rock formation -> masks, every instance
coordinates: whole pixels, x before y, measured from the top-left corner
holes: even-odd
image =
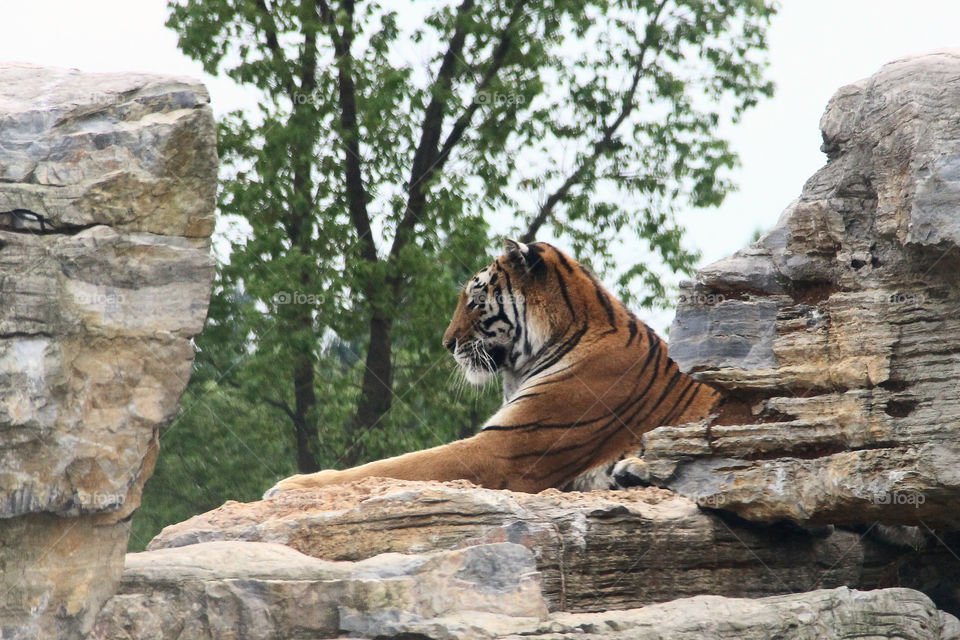
[[[960,529],[960,278],[960,52],[945,52],[891,62],[870,78],[840,89],[829,103],[821,122],[827,164],[806,183],[799,198],[786,209],[775,228],[754,244],[702,270],[685,288],[671,332],[670,354],[683,367],[744,403],[742,423],[686,426],[652,432],[645,441],[646,481],[754,520],[788,519],[801,523],[900,523],[928,529]]]
[[[938,610],[924,594],[906,588],[862,592],[841,588],[757,599],[698,596],[637,609],[591,613],[547,613],[531,551],[512,543],[479,544],[459,550],[406,555],[388,553],[360,562],[323,562],[276,544],[249,542],[209,542],[130,555],[120,591],[104,608],[93,634],[97,640],[132,638],[158,640],[211,640],[228,637],[249,640],[355,637],[452,640],[529,639],[720,640],[767,640],[771,638],[804,638],[826,640],[856,637],[884,637],[914,640],[959,640],[960,622]]]
[[[865,634],[911,638],[960,638],[960,623],[918,591],[883,587],[917,586],[953,612],[960,608],[956,544],[960,501],[960,153],[960,54],[944,53],[890,63],[872,78],[839,90],[821,121],[828,164],[811,179],[771,233],[734,256],[706,268],[686,288],[671,335],[671,355],[687,370],[725,390],[738,410],[728,422],[658,428],[645,438],[641,479],[661,487],[614,493],[525,495],[446,484],[370,480],[345,487],[293,492],[253,504],[232,503],[165,530],[125,574],[122,590],[98,621],[99,637],[147,638],[172,627],[176,611],[226,625],[244,624],[250,638],[312,633],[381,637],[835,638]],[[261,560],[206,574],[191,568],[183,579],[144,570],[153,561],[195,567],[211,545],[266,545],[280,543],[303,554],[287,558],[286,582],[313,570],[323,586],[262,585]],[[489,569],[452,589],[419,567],[462,565],[466,551],[482,549]],[[863,535],[886,526],[878,523],[918,525],[929,549],[893,547]],[[370,566],[385,562],[409,565],[389,588],[382,569],[373,571],[383,590],[357,606],[355,580]],[[495,598],[511,601],[522,589],[544,607],[504,616]],[[295,612],[280,603],[301,592],[314,618],[294,620]],[[175,628],[199,630],[191,638],[218,637],[215,623]],[[323,577],[318,559],[336,562],[343,577]],[[430,618],[425,605],[433,597],[439,604]],[[445,598],[453,592],[465,598],[457,606]]]
[[[437,631],[449,638],[486,638],[498,627],[512,631],[518,625],[535,625],[547,615],[531,553],[522,546],[507,543],[473,546],[460,550],[415,555],[385,554],[360,562],[328,562],[311,558],[280,544],[233,542],[211,542],[191,546],[130,555],[120,591],[103,610],[93,635],[100,640],[120,638],[189,639],[236,637],[245,640],[283,638],[334,638],[345,632],[368,637],[405,633],[437,637]]]
[[[126,520],[139,505],[142,485],[152,472],[160,429],[171,420],[190,373],[193,351],[189,340],[203,327],[213,275],[208,239],[213,229],[217,166],[214,123],[205,89],[194,81],[145,75],[84,74],[20,64],[0,64],[0,568],[0,638],[78,638],[89,630],[102,603],[114,593],[121,574],[129,530]]]
[[[389,552],[422,553],[486,543],[511,542],[531,549],[542,577],[543,597],[551,610],[590,611],[630,608],[699,594],[756,597],[842,586],[878,587],[888,558],[854,532],[845,531],[826,532],[818,536],[797,528],[745,526],[702,511],[692,501],[660,489],[581,493],[544,492],[536,495],[478,488],[468,483],[420,483],[369,479],[348,486],[289,492],[264,501],[247,504],[234,502],[165,529],[147,548],[153,550],[217,541],[246,541],[282,543],[307,555],[328,560],[354,561]]]
[[[416,483],[371,479],[352,485],[291,492],[249,505],[234,502],[166,529],[143,554],[130,554],[118,592],[92,622],[96,605],[112,591],[126,534],[118,522],[135,507],[155,451],[157,429],[169,416],[190,367],[188,337],[200,328],[210,273],[206,244],[214,162],[206,98],[196,85],[152,78],[94,77],[117,95],[107,106],[76,97],[77,74],[43,71],[45,103],[29,87],[38,70],[13,67],[14,98],[0,104],[22,128],[21,136],[0,132],[1,210],[23,209],[44,216],[14,213],[0,234],[0,294],[13,300],[0,306],[3,464],[5,587],[15,595],[1,612],[4,638],[13,624],[66,638],[92,627],[96,639],[379,638],[808,638],[881,637],[960,640],[960,602],[960,511],[960,145],[960,53],[940,53],[891,63],[868,80],[840,89],[821,121],[828,160],[769,234],[737,254],[704,269],[686,288],[671,335],[670,353],[685,369],[725,390],[738,412],[725,422],[663,427],[646,435],[640,479],[660,487],[617,492],[516,494],[457,483]],[[894,547],[864,536],[889,524],[917,525],[927,549]],[[184,301],[170,302],[172,282],[189,283]],[[187,194],[176,187],[206,175]]]

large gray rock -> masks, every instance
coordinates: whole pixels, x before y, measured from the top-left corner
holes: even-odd
[[[214,122],[205,89],[195,81],[136,74],[90,74],[18,64],[0,64],[0,541],[1,637],[79,637],[89,628],[100,605],[111,595],[119,579],[129,530],[124,520],[139,506],[142,485],[152,472],[160,429],[171,420],[190,373],[193,352],[190,341],[203,327],[213,275],[213,262],[209,254],[217,171]]]
[[[776,227],[756,243],[702,270],[685,288],[670,335],[670,354],[684,369],[722,389],[743,406],[733,424],[692,425],[655,430],[645,437],[644,467],[638,475],[700,501],[762,522],[788,519],[803,523],[899,523],[946,530],[960,527],[960,363],[960,52],[944,52],[891,62],[872,77],[840,89],[831,100],[821,122],[828,163],[807,182],[799,198],[786,209]]]
[[[385,554],[360,562],[328,562],[311,558],[278,543],[211,542],[184,547],[129,555],[119,591],[102,610],[92,636],[100,640],[128,639],[157,640],[212,640],[225,637],[254,640],[338,637],[342,633],[365,637],[421,633],[433,638],[488,638],[498,626],[510,631],[537,624],[547,615],[532,554],[522,546],[506,543],[470,547],[462,550],[415,555]]]
[[[545,599],[551,610],[592,611],[630,608],[700,594],[757,597],[845,585],[870,588],[892,584],[884,575],[899,558],[851,531],[827,531],[815,536],[800,529],[760,527],[730,522],[702,510],[692,501],[660,489],[580,493],[547,492],[530,494],[484,489],[465,483],[421,483],[372,478],[346,486],[286,492],[268,500],[251,503],[228,502],[220,508],[168,527],[149,544],[149,551],[215,541],[249,541],[281,543],[316,558],[352,562],[388,552],[424,553],[484,543],[511,542],[530,548],[535,557]]]
[[[596,638],[704,640],[835,639],[856,637],[897,638],[908,640],[959,640],[960,622],[937,609],[925,595],[907,588],[862,592],[842,588],[751,600],[704,595],[638,609],[577,614],[559,613],[548,616],[532,554],[524,546],[508,543],[484,544],[459,550],[407,555],[388,553],[358,562],[327,562],[306,556],[283,545],[251,542],[209,542],[130,555],[119,592],[102,610],[92,635],[99,640],[213,640],[221,638],[252,640],[349,637],[447,640]]]

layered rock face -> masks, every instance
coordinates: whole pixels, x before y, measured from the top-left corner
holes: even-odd
[[[100,75],[17,64],[0,65],[0,567],[0,636],[7,638],[73,638],[88,631],[101,604],[114,593],[122,568],[129,530],[125,520],[139,506],[142,484],[153,472],[159,429],[171,420],[190,373],[193,351],[189,340],[203,327],[214,271],[209,251],[217,177],[215,130],[206,89],[192,81],[144,75]]]
[[[255,640],[355,637],[449,640],[529,639],[718,640],[766,640],[773,638],[830,640],[856,637],[899,638],[906,640],[960,640],[960,622],[938,610],[924,594],[908,589],[887,589],[864,592],[841,588],[757,599],[698,596],[637,609],[591,613],[546,613],[532,554],[525,547],[509,543],[481,544],[460,550],[408,555],[388,553],[361,562],[326,562],[307,557],[282,545],[250,542],[211,542],[130,555],[120,592],[103,610],[92,635],[99,640],[138,638],[157,640],[212,640],[220,638]]]
[[[551,610],[588,611],[630,608],[698,594],[757,597],[841,586],[878,586],[886,559],[853,531],[833,531],[817,536],[795,528],[745,526],[702,511],[692,501],[660,489],[565,494],[554,490],[535,495],[478,488],[468,483],[419,483],[370,479],[347,486],[294,491],[257,503],[228,502],[220,508],[167,528],[148,546],[148,551],[215,541],[247,541],[281,543],[315,558],[352,562],[388,552],[421,553],[488,543],[509,542],[529,547],[542,574],[542,594]]]
[[[920,592],[909,589],[851,590],[838,585],[882,586],[889,556],[849,530],[820,533],[724,521],[672,492],[656,489],[566,494],[550,491],[535,495],[481,489],[465,483],[417,483],[373,478],[342,487],[295,491],[251,504],[233,502],[164,530],[143,554],[130,554],[119,593],[102,611],[93,634],[98,639],[214,640],[235,633],[246,640],[277,638],[425,638],[439,640],[510,638],[768,639],[773,638],[837,639],[863,635],[938,640],[960,640],[960,624]]]
[[[645,441],[646,479],[710,505],[733,511],[751,520],[789,519],[803,523],[900,523],[935,529],[960,528],[960,362],[960,58],[960,52],[946,52],[889,63],[871,78],[840,89],[831,100],[821,121],[827,164],[806,183],[799,198],[786,209],[776,227],[756,243],[702,270],[686,287],[670,335],[670,354],[684,368],[745,404],[739,424],[694,425],[651,432]]]

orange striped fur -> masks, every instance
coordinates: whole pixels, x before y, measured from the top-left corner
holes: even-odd
[[[504,403],[476,436],[436,447],[366,464],[351,469],[294,476],[278,483],[267,495],[285,490],[343,483],[371,476],[416,480],[467,479],[483,487],[531,492],[568,485],[579,475],[639,450],[642,434],[660,425],[677,425],[706,418],[716,411],[721,400],[718,392],[684,374],[668,356],[665,343],[601,285],[591,272],[556,248],[545,243],[521,244],[508,240],[506,252],[464,286],[455,313],[443,339],[471,381],[478,382],[495,373],[503,375]]]

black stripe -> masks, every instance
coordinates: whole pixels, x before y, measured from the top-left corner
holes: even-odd
[[[615,332],[617,329],[615,322],[615,316],[613,307],[610,300],[609,296],[597,279],[593,274],[581,265],[580,268],[583,274],[590,280],[594,287],[597,298],[599,302],[604,309],[607,315],[609,323],[613,330],[607,333]]]
[[[548,357],[546,361],[542,363],[528,374],[527,377],[531,377],[545,370],[563,358],[568,353],[577,346],[582,338],[587,332],[589,327],[586,322],[577,331],[564,342],[559,345],[553,354]]]
[[[645,421],[651,417],[657,410],[666,396],[667,396],[679,379],[680,379],[685,375],[677,369],[671,377],[669,381],[665,386],[661,394],[648,412],[644,416],[641,422]]]
[[[504,313],[502,309],[496,316],[492,316],[482,320],[480,324],[483,328],[488,329],[493,324],[501,320],[510,327],[512,324]]]
[[[554,247],[550,246],[556,254],[559,261],[569,273],[573,273],[573,268],[570,264],[565,255],[560,251]]]
[[[558,269],[554,266],[554,271],[556,275],[562,296],[568,309],[570,312],[571,316],[575,317],[576,313],[569,297],[566,285],[565,284],[564,279],[560,274]]]
[[[660,340],[659,338],[649,325],[644,325],[648,341],[651,344],[658,343],[659,345]]]
[[[638,332],[637,320],[635,316],[630,312],[628,324],[629,336],[626,346],[630,346],[630,345],[636,336]]]
[[[673,424],[671,416],[673,416],[674,412],[683,400],[685,396],[696,383],[693,379],[688,377],[686,384],[683,388],[683,390],[677,394],[672,406],[669,411],[665,413],[661,421],[664,424]]]
[[[506,404],[511,404],[520,400],[528,398],[537,397],[544,394],[540,392],[535,392],[533,393],[526,393],[522,395],[513,398]]]
[[[601,440],[588,449],[584,448],[583,453],[570,462],[561,467],[549,470],[545,473],[533,477],[541,480],[557,474],[562,474],[557,482],[551,483],[555,486],[564,484],[567,479],[574,477],[591,467],[585,462],[595,457],[607,442]],[[569,447],[570,450],[578,447]]]
[[[614,309],[611,304],[609,297],[597,283],[594,284],[598,300],[605,310],[607,314],[609,323],[612,329],[610,332],[617,332],[617,327],[615,321]]]
[[[491,425],[486,427],[482,430],[501,431],[510,431],[524,429],[532,429],[536,430],[543,429],[568,429],[577,428],[590,425],[606,417],[606,413],[594,418],[568,423],[561,423],[531,422],[512,425]]]
[[[524,313],[522,318],[517,308],[516,301],[516,297],[513,292],[512,282],[508,273],[503,271],[507,291],[513,311],[516,324],[517,334],[514,338],[515,343],[522,339],[523,343],[522,348],[524,355],[530,355],[531,347],[529,340],[529,332],[526,328],[526,305],[523,306]],[[502,300],[501,302],[501,308],[503,308]]]
[[[694,392],[689,398],[683,406],[677,413],[675,417],[672,417],[670,422],[666,424],[671,424],[678,418],[683,415],[692,403],[699,393],[703,386],[702,384],[698,383],[695,388]]]
[[[516,306],[516,298],[513,293],[512,282],[508,273],[504,272],[505,281],[508,294],[510,298],[511,304],[515,317],[519,319],[520,314],[519,313]],[[501,302],[501,308],[503,305],[501,300]]]
[[[585,443],[577,442],[572,444],[561,447],[553,447],[543,450],[529,451],[517,454],[506,456],[498,456],[499,458],[514,460],[530,457],[534,457],[538,456],[544,458],[553,456],[583,447]]]
[[[644,372],[649,365],[651,360],[655,354],[658,356],[661,350],[661,345],[659,341],[649,344],[648,348],[647,357],[642,368],[641,369],[638,378]]]
[[[531,389],[549,384],[554,384],[564,382],[577,375],[574,371],[566,375],[557,377],[557,375],[574,367],[575,365],[571,364],[556,371],[551,373],[549,378],[542,380],[530,385],[524,385],[523,389]]]

